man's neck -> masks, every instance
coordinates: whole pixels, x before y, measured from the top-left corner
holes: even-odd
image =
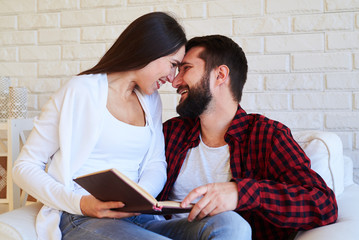
[[[231,103],[222,108],[223,107],[215,107],[208,110],[200,116],[201,126],[201,132],[202,140],[207,146],[212,147],[218,147],[223,146],[227,144],[224,139],[224,137],[236,113],[238,107],[238,103]]]

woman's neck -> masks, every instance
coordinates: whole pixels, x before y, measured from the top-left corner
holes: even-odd
[[[122,98],[127,99],[132,95],[134,90],[136,86],[136,84],[133,80],[133,76],[134,75],[129,72],[120,72],[116,73],[111,73],[107,74],[108,83],[109,89],[113,91],[117,94]]]

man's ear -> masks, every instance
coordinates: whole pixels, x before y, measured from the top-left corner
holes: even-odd
[[[229,68],[225,65],[221,65],[217,67],[216,72],[216,86],[222,85],[224,83],[228,80],[229,76]]]

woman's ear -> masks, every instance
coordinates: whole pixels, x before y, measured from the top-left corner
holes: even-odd
[[[224,83],[228,80],[229,76],[229,68],[225,65],[219,65],[221,66],[217,67],[216,72],[216,86],[222,85]]]

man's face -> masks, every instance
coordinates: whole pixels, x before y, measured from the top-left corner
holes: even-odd
[[[209,78],[208,74],[205,74],[200,81],[194,86],[190,88],[188,88],[187,97],[183,99],[182,100],[182,97],[180,102],[176,108],[177,113],[181,116],[183,117],[187,117],[194,118],[199,116],[200,115],[207,109],[208,105],[212,98],[212,96],[210,92],[209,83]]]
[[[198,116],[202,114],[207,108],[212,98],[209,85],[210,79],[209,73],[205,72],[205,63],[199,56],[203,49],[202,47],[194,47],[188,51],[183,60],[181,64],[179,69],[179,73],[173,82],[173,86],[178,88],[177,93],[181,94],[181,98],[179,104],[176,109],[178,114],[183,117],[189,117],[193,118]]]

